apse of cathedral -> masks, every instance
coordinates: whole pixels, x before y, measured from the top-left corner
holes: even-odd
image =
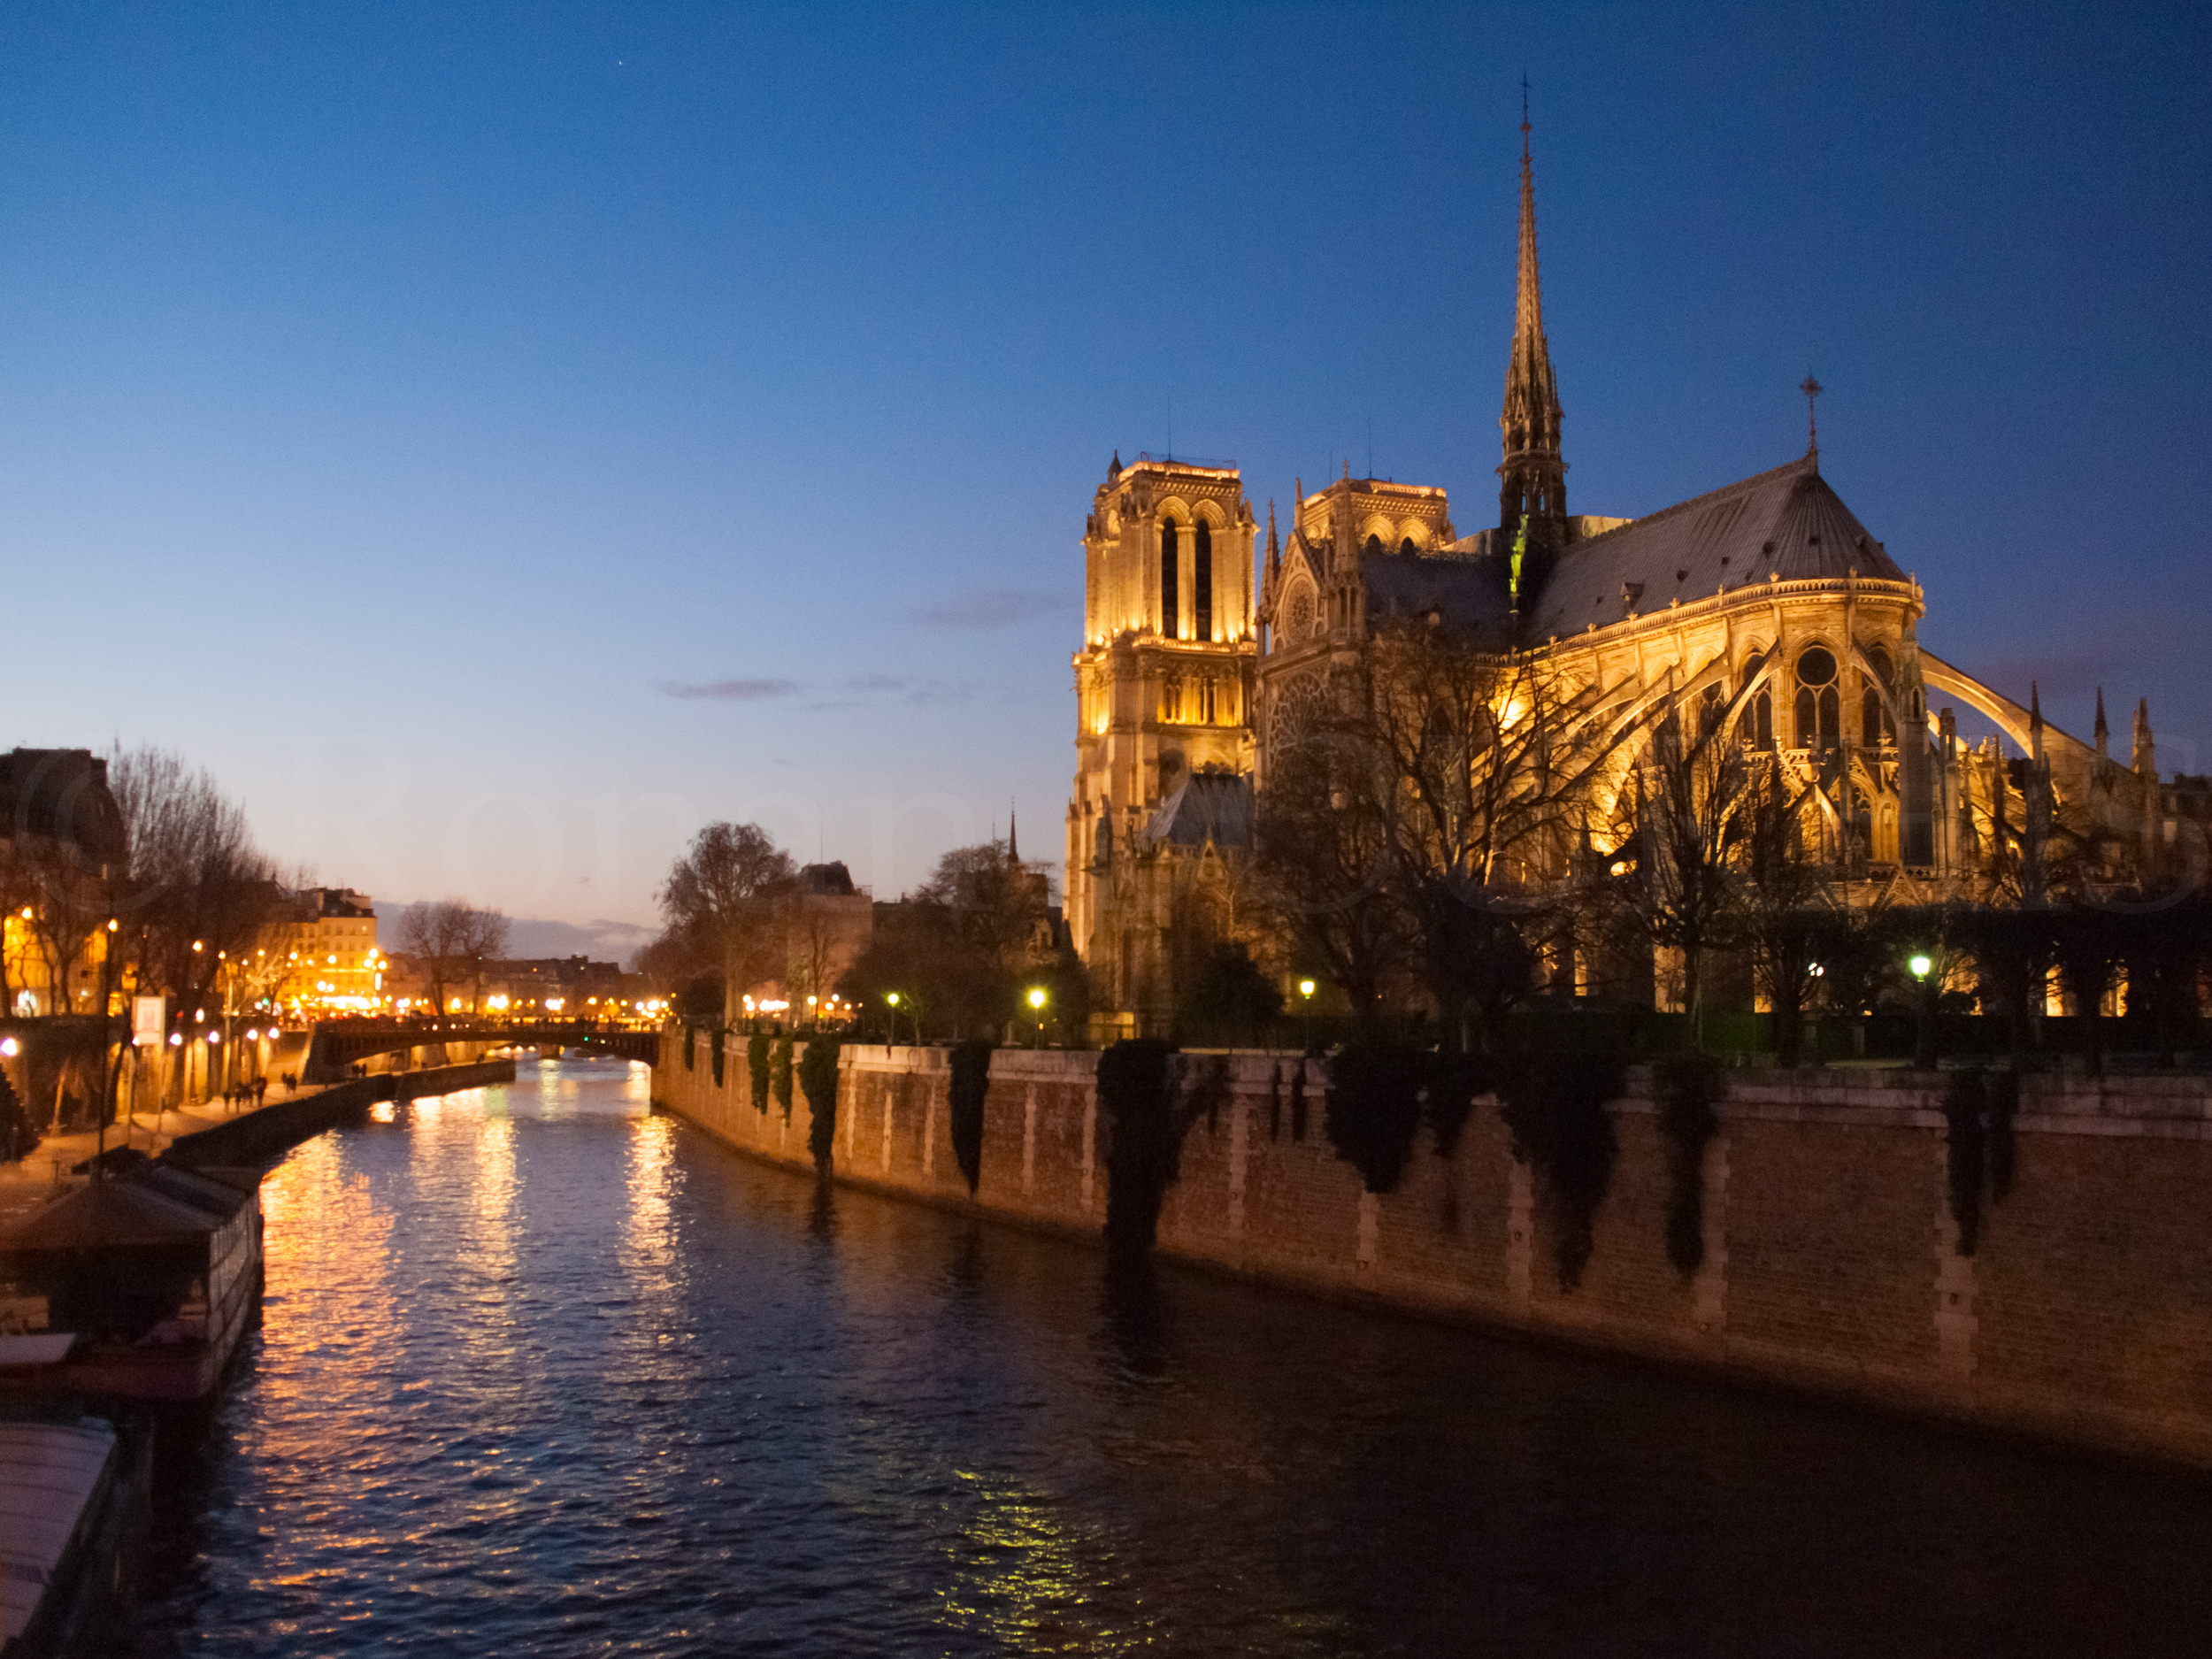
[[[2001,872],[2032,900],[2043,845],[2063,823],[2093,876],[2141,881],[2177,856],[2177,827],[2209,818],[2207,780],[2158,781],[2147,709],[2139,704],[2127,764],[2112,757],[2101,691],[2093,742],[2084,743],[2042,719],[2032,687],[2024,707],[1923,647],[1924,592],[1823,478],[1812,419],[1804,454],[1778,466],[1633,520],[1569,512],[1561,406],[1542,319],[1532,171],[1525,122],[1514,323],[1504,389],[1496,523],[1459,534],[1443,488],[1344,475],[1310,493],[1300,481],[1286,531],[1269,506],[1264,550],[1236,467],[1116,454],[1085,522],[1085,641],[1075,657],[1079,760],[1068,816],[1066,918],[1108,1016],[1099,1033],[1166,1031],[1189,966],[1175,951],[1182,906],[1195,884],[1234,893],[1271,754],[1299,740],[1333,672],[1361,665],[1381,628],[1411,620],[1442,628],[1542,672],[1645,731],[1666,710],[1774,756],[1812,814],[1806,838],[1849,903],[1987,897]],[[1961,741],[1955,704],[1981,714],[2021,751],[2008,758],[1995,736]]]

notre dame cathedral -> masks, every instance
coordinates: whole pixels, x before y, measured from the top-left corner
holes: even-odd
[[[1235,467],[1116,454],[1085,522],[1085,640],[1076,654],[1078,758],[1067,820],[1065,899],[1071,939],[1092,970],[1101,1036],[1166,1031],[1189,968],[1176,951],[1181,899],[1210,872],[1233,895],[1273,745],[1298,731],[1333,668],[1358,663],[1382,624],[1421,617],[1594,688],[1631,721],[1678,708],[1774,754],[1816,817],[1807,837],[1857,902],[1923,902],[1958,892],[2025,837],[2064,818],[2102,873],[2117,879],[2171,863],[2212,816],[2212,780],[2159,781],[2147,709],[2139,703],[2125,764],[2110,754],[2101,693],[2093,741],[2085,743],[2042,720],[2033,691],[2024,707],[1922,646],[1923,591],[1822,478],[1815,435],[1802,457],[1634,520],[1568,512],[1560,403],[1542,322],[1532,180],[1525,122],[1515,317],[1501,419],[1500,499],[1491,525],[1460,535],[1443,488],[1345,476],[1297,499],[1286,535],[1270,515],[1263,545]],[[1985,716],[2020,752],[1960,739],[1953,704]]]

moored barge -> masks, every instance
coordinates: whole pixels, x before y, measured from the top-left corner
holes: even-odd
[[[263,1277],[257,1170],[192,1169],[154,1162],[93,1182],[58,1199],[0,1236],[0,1318],[15,1333],[73,1337],[65,1350],[42,1363],[0,1367],[0,1394],[58,1395],[145,1404],[181,1404],[210,1400],[250,1321]]]

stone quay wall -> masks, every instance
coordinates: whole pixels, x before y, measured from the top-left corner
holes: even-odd
[[[207,1127],[177,1138],[164,1156],[188,1166],[234,1164],[248,1164],[270,1159],[339,1124],[360,1118],[374,1102],[406,1101],[516,1081],[515,1064],[511,1057],[430,1068],[403,1073],[384,1072],[317,1089],[306,1094],[271,1102]]]
[[[2002,1202],[1985,1202],[1978,1253],[1961,1257],[1949,1203],[1941,1079],[1897,1071],[1733,1073],[1703,1165],[1704,1264],[1685,1277],[1664,1248],[1670,1154],[1642,1068],[1610,1111],[1621,1153],[1594,1224],[1594,1250],[1576,1288],[1560,1285],[1555,1224],[1532,1171],[1515,1160],[1494,1098],[1481,1098],[1448,1160],[1423,1128],[1397,1190],[1378,1198],[1333,1151],[1323,1127],[1325,1063],[1291,1056],[1230,1056],[1227,1100],[1191,1126],[1159,1220],[1158,1250],[1172,1258],[1313,1292],[1484,1325],[1836,1398],[2200,1467],[2212,1467],[2212,1099],[2204,1078],[2024,1078],[2016,1122],[2016,1184]],[[1064,1233],[1099,1233],[1107,1198],[1092,1054],[1002,1048],[993,1054],[979,1185],[972,1198],[953,1152],[946,1049],[846,1046],[833,1129],[836,1179]],[[743,1048],[733,1043],[718,1087],[704,1033],[687,1070],[680,1032],[664,1037],[656,1102],[741,1152],[808,1169],[811,1108],[795,1078],[792,1115],[753,1109]]]

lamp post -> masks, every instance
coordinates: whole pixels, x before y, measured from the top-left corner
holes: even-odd
[[[1916,1069],[1922,1071],[1934,1071],[1937,1067],[1933,1013],[1933,1004],[1936,985],[1930,978],[1935,964],[1930,956],[1921,952],[1912,956],[1906,964],[1918,984],[1918,1017],[1915,1061]]]
[[[887,1010],[888,1029],[887,1038],[887,1046],[895,1046],[895,1033],[897,1011],[901,1000],[901,994],[895,991],[886,993],[885,999]]]
[[[1047,1001],[1047,994],[1043,987],[1031,987],[1027,994],[1027,1002],[1036,1017],[1037,1038],[1033,1047],[1041,1050],[1044,1023],[1042,1011]]]
[[[219,949],[218,959],[224,980],[222,1047],[224,1050],[222,1077],[227,1099],[233,1081],[233,1064],[231,1048],[234,1034],[234,965],[228,961],[227,952]]]
[[[1310,1018],[1311,1001],[1317,988],[1316,981],[1311,977],[1300,979],[1297,987],[1302,999],[1304,1034],[1304,1053],[1309,1056],[1312,1053]]]

